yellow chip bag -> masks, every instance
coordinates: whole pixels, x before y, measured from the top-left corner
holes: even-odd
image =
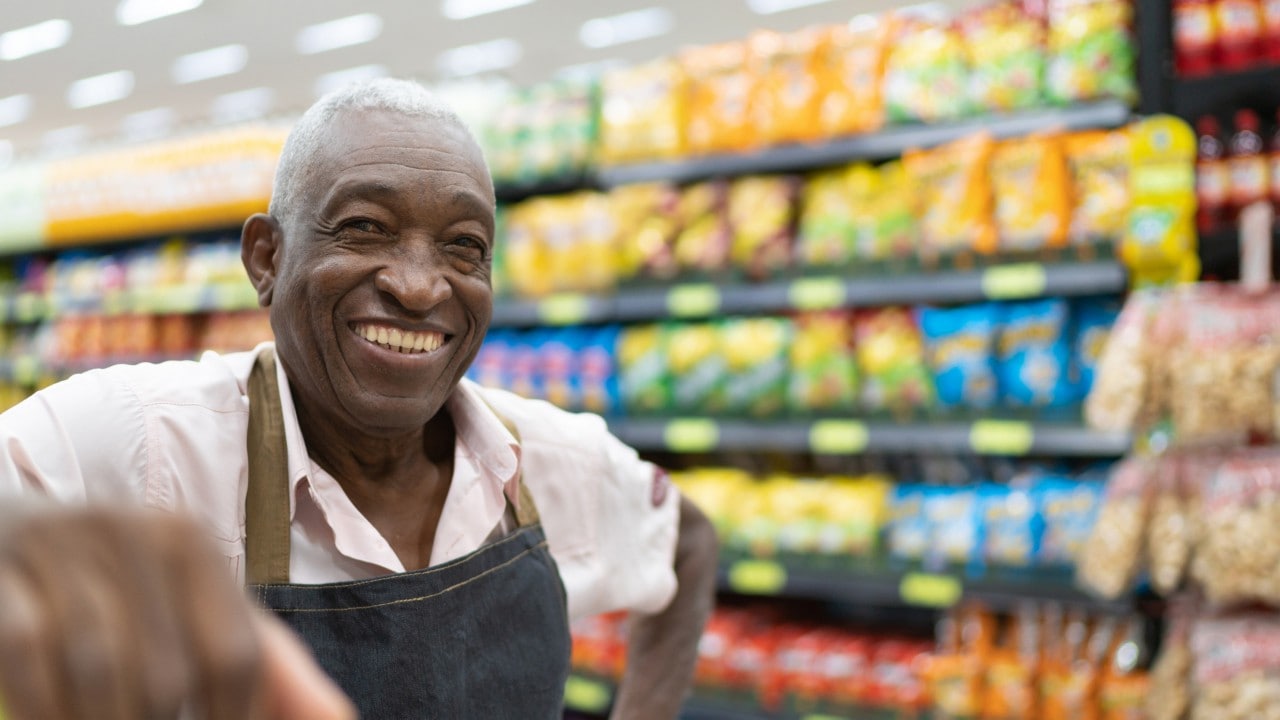
[[[820,106],[819,123],[823,135],[830,137],[875,131],[883,126],[885,120],[880,86],[893,25],[889,16],[862,15],[845,25],[831,27],[818,52],[822,95]]]
[[[1000,251],[1033,250],[1042,247],[1059,247],[1065,244],[1070,219],[1067,177],[1068,173],[1061,137],[1057,135],[1044,135],[1000,142],[993,153],[990,168],[994,197],[996,222]]]
[[[748,41],[759,87],[755,108],[757,133],[762,144],[773,144],[813,140],[821,136],[821,126],[814,122],[822,100],[819,67],[819,50],[823,36],[820,32],[810,29],[786,34],[769,31],[756,32]]]
[[[756,79],[747,62],[748,55],[746,42],[733,42],[690,49],[681,56],[682,64],[688,77],[687,139],[689,151],[696,154],[740,151],[752,147],[756,141],[754,108],[756,103],[757,87]]]
[[[600,158],[604,164],[613,164],[675,158],[684,153],[686,82],[682,66],[673,59],[666,58],[610,71],[603,76],[601,86]]]
[[[1128,131],[1123,130],[1110,131],[1091,131],[1069,134],[1064,141],[1072,185],[1073,206],[1069,235],[1072,244],[1091,244],[1101,239],[1114,240],[1123,234],[1130,203],[1130,174],[1131,162]]]
[[[995,142],[988,133],[980,133],[931,150],[911,150],[904,154],[903,163],[912,184],[920,218],[920,243],[922,252],[937,255],[972,250],[982,253],[991,253],[997,248],[996,232],[993,220],[993,201],[989,175],[989,164]]]

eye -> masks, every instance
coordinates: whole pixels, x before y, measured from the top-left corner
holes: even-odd
[[[372,220],[361,218],[348,221],[343,225],[343,229],[366,233],[381,233],[384,231],[379,224]]]
[[[487,245],[481,240],[473,236],[468,235],[464,235],[456,238],[451,241],[453,245],[479,254],[480,258],[483,259],[487,256]]]

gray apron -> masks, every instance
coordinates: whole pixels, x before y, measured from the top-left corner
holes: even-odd
[[[246,505],[246,553],[248,590],[260,605],[274,612],[309,645],[320,665],[354,701],[363,720],[477,719],[548,720],[561,718],[564,686],[569,670],[570,640],[564,590],[531,499],[522,484],[518,509],[508,504],[519,530],[456,560],[422,570],[352,582],[311,585],[289,584],[290,510],[286,447],[273,351],[259,354],[249,380],[249,478]]]

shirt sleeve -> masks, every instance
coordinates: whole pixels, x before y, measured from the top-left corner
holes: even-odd
[[[114,380],[108,372],[92,371],[49,386],[0,415],[0,497],[43,496],[62,503],[135,504],[144,500],[146,460],[145,420],[140,403],[124,385]]]
[[[492,406],[516,426],[520,434],[522,478],[534,500],[566,590],[570,619],[623,610],[644,613],[655,613],[666,607],[676,591],[674,559],[679,517],[679,499],[666,474],[613,436],[599,415],[567,413],[547,403],[523,399],[505,392],[485,389],[485,396]]]

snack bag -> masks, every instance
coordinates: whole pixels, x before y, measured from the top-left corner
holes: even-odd
[[[534,199],[511,206],[507,213],[506,238],[501,245],[505,247],[506,265],[510,270],[508,281],[514,294],[526,297],[540,297],[552,292],[554,285],[551,256],[542,236],[542,219],[548,204],[545,199]]]
[[[1070,479],[1057,476],[1044,476],[1033,483],[1031,492],[1038,501],[1039,511],[1044,522],[1038,564],[1052,567],[1073,566],[1077,564],[1096,524],[1104,492],[1104,485],[1100,482],[1081,479]]]
[[[793,412],[833,412],[848,411],[856,406],[858,394],[858,370],[853,347],[853,329],[850,315],[843,312],[803,313],[795,318],[795,335],[790,348],[790,363],[791,371],[788,392],[788,405]]]
[[[1254,601],[1269,603],[1280,602],[1280,576],[1274,571],[1280,561],[1280,542],[1271,541],[1280,527],[1280,455],[1269,451],[1242,451],[1224,460],[1203,491],[1201,538],[1191,565],[1191,575],[1202,586],[1209,601],[1215,603]]]
[[[849,181],[850,169],[843,168],[815,173],[808,177],[801,192],[799,229],[797,247],[798,260],[805,266],[839,266],[848,263],[853,256],[854,243],[860,217]],[[866,168],[874,174],[875,169]]]
[[[1075,302],[1071,312],[1074,318],[1073,361],[1078,371],[1079,389],[1076,395],[1081,398],[1087,397],[1092,389],[1096,372],[1103,352],[1107,345],[1112,329],[1115,325],[1120,311],[1120,302],[1115,299],[1089,299]]]
[[[1067,612],[1063,635],[1058,644],[1058,652],[1045,662],[1041,683],[1042,701],[1040,717],[1046,720],[1096,720],[1099,716],[1096,694],[1106,655],[1114,637],[1116,626],[1114,618],[1104,617],[1090,630],[1090,622],[1082,611],[1073,609]]]
[[[933,403],[933,387],[932,378],[925,362],[924,349],[918,328],[908,310],[901,308],[884,308],[855,315],[855,344],[858,366],[862,372],[862,404],[870,410],[904,413],[928,407]]]
[[[669,57],[648,62],[611,70],[603,75],[602,82],[600,158],[603,164],[618,164],[677,158],[685,153],[684,131],[685,126],[686,77],[680,64]]]
[[[793,330],[790,321],[778,318],[752,318],[727,320],[722,327],[722,346],[726,358],[728,373],[725,383],[726,412],[734,414],[765,417],[777,414],[786,407],[787,389],[789,370],[789,346],[792,341]]]
[[[940,407],[950,409],[958,407],[984,409],[993,406],[998,396],[998,387],[994,364],[994,344],[999,322],[999,306],[992,304],[982,304],[949,309],[923,308],[919,310],[919,321],[935,383],[937,403]]]
[[[1046,87],[1048,97],[1055,103],[1065,104],[1110,97],[1132,103],[1137,98],[1136,75],[1136,45],[1129,31],[1133,20],[1133,8],[1130,0],[1053,0],[1050,5],[1049,58]]]
[[[1162,294],[1148,290],[1131,293],[1114,325],[1094,370],[1094,380],[1085,404],[1085,418],[1089,426],[1099,430],[1121,432],[1131,431],[1138,422],[1151,386],[1150,370],[1147,365],[1151,350],[1149,333],[1152,321],[1161,303]],[[1169,348],[1161,348],[1162,353]]]
[[[1036,717],[1037,703],[1036,681],[1041,652],[1039,614],[1035,604],[1024,603],[1019,605],[1015,614],[1004,622],[1000,638],[991,653],[987,665],[983,694],[981,717],[996,720],[1031,720]]]
[[[531,398],[543,399],[544,393],[541,373],[540,350],[548,332],[544,330],[531,330],[516,334],[510,349],[509,373],[508,378],[509,383],[508,389],[515,394]]]
[[[744,40],[689,49],[681,54],[681,63],[688,78],[688,101],[686,118],[686,139],[689,152],[696,154],[743,151],[753,146],[757,140],[754,123],[759,91],[756,78],[748,61],[748,48]]]
[[[758,280],[766,278],[790,266],[792,260],[795,223],[795,213],[799,182],[797,178],[774,176],[749,176],[736,179],[730,184],[728,192],[728,217],[732,232],[732,261],[735,266],[745,271],[749,278]]]
[[[1197,202],[1195,188],[1195,163],[1197,143],[1194,132],[1186,122],[1171,116],[1155,116],[1131,125],[1128,131],[1130,141],[1129,210],[1119,249],[1120,258],[1129,266],[1136,285],[1167,284],[1172,280],[1191,281],[1198,277],[1197,235],[1195,221]]]
[[[974,108],[982,111],[999,112],[1036,107],[1043,103],[1042,88],[1046,62],[1046,30],[1043,24],[1012,2],[999,2],[972,10],[961,18],[958,25],[966,47],[970,69],[968,91]]]
[[[846,25],[832,25],[819,51],[820,75],[824,92],[820,101],[819,126],[824,136],[831,137],[875,131],[882,127],[885,121],[881,90],[881,81],[894,23],[892,15],[858,15]]]
[[[586,338],[583,330],[577,328],[562,328],[550,332],[538,350],[539,374],[542,386],[542,395],[548,402],[567,410],[579,410],[582,406],[580,381],[581,373],[578,364],[578,354]]]
[[[851,557],[870,557],[877,551],[881,531],[888,521],[890,495],[894,487],[889,479],[879,476],[869,476],[857,479],[833,478],[827,484],[819,504],[825,518],[818,540],[818,553]]]
[[[1004,400],[1010,405],[1025,407],[1056,407],[1074,404],[1079,383],[1071,365],[1071,347],[1068,334],[1069,322],[1069,306],[1064,299],[1048,299],[1008,304],[1004,308],[1004,327],[999,339],[999,382]]]
[[[676,214],[681,229],[674,243],[675,261],[681,270],[708,273],[712,273],[728,269],[731,259],[733,232],[726,210],[728,199],[728,185],[722,181],[709,181],[688,186],[681,194]]]
[[[1130,205],[1130,151],[1128,131],[1122,130],[1108,131],[1089,131],[1069,134],[1063,139],[1071,181],[1072,208],[1069,235],[1071,243],[1078,245],[1094,244],[1101,239],[1114,240],[1123,234]]]
[[[913,561],[922,561],[930,547],[932,536],[929,519],[925,511],[926,501],[933,489],[921,485],[899,484],[894,490],[889,502],[889,521],[886,537],[887,548],[891,557],[902,560]]]
[[[722,334],[717,326],[706,323],[691,323],[672,326],[668,341],[668,362],[671,380],[672,408],[677,412],[693,414],[714,414],[722,411],[724,402],[723,389],[727,372],[726,354],[721,344]]]
[[[995,217],[1000,251],[1026,251],[1049,247],[1060,247],[1066,244],[1070,220],[1070,200],[1068,184],[1068,171],[1061,136],[1051,134],[1004,141],[997,144],[992,155],[990,169],[995,205]]]
[[[1160,645],[1160,652],[1152,668],[1150,678],[1150,691],[1147,695],[1144,709],[1149,720],[1181,720],[1189,709],[1192,679],[1191,632],[1195,615],[1195,606],[1182,598],[1173,598],[1168,607],[1168,619],[1163,640]]]
[[[670,330],[664,326],[655,324],[630,327],[623,331],[618,340],[618,366],[620,392],[624,409],[629,413],[639,414],[661,412],[671,406],[670,370],[668,360],[668,346]]]
[[[608,193],[610,212],[620,233],[616,241],[618,277],[623,279],[644,276],[666,279],[676,275],[677,265],[673,246],[681,227],[679,211],[681,196],[675,187],[662,183],[621,185]],[[508,263],[514,265],[514,255]]]
[[[969,605],[949,612],[936,624],[937,652],[928,664],[927,673],[935,707],[943,713],[943,717],[954,718],[976,717],[981,710],[983,667],[990,655],[994,631],[994,619],[977,607]]]
[[[1129,617],[1121,624],[1111,648],[1109,661],[1101,679],[1098,695],[1098,703],[1100,707],[1100,720],[1146,720],[1144,705],[1151,690],[1152,683],[1149,674],[1137,668],[1146,658],[1145,626],[1141,617]]]
[[[911,150],[904,154],[903,163],[912,184],[920,215],[920,250],[937,256],[968,250],[984,253],[995,252],[997,245],[996,229],[993,220],[993,202],[989,174],[989,161],[995,144],[990,135],[980,133],[928,151]]]
[[[932,540],[926,555],[927,562],[959,565],[980,562],[984,529],[982,507],[977,490],[971,488],[933,488],[924,500],[925,510],[932,533]]]
[[[982,504],[984,538],[982,556],[985,561],[994,565],[1008,567],[1027,567],[1033,565],[1040,556],[1040,544],[1045,522],[1035,495],[1030,487],[995,485],[982,486],[978,494]]]
[[[612,214],[612,203],[606,194],[595,192],[587,192],[578,194],[576,207],[578,240],[575,244],[578,257],[571,265],[575,274],[563,285],[569,290],[601,294],[614,288],[620,276],[618,241],[621,231]]]
[[[1106,598],[1118,598],[1135,581],[1145,555],[1145,543],[1153,496],[1152,464],[1145,460],[1129,458],[1116,465],[1107,483],[1106,494],[1095,525],[1077,561],[1077,577],[1082,586]]]
[[[918,190],[902,161],[896,160],[881,165],[878,169],[859,164],[850,171],[851,191],[858,219],[854,254],[856,259],[879,261],[914,258],[919,248],[920,222],[917,212],[918,204]]]
[[[807,29],[789,33],[758,31],[751,36],[748,43],[758,85],[757,102],[754,109],[757,115],[756,128],[761,143],[771,145],[815,140],[821,137],[821,124],[813,122],[819,113],[822,100],[821,53],[825,32],[817,29]]]
[[[622,410],[615,359],[621,328],[617,326],[603,326],[590,333],[579,350],[577,365],[580,375],[579,380],[582,410],[609,417]]]
[[[886,115],[890,123],[917,122],[934,122],[961,117],[971,110],[967,92],[969,73],[964,42],[950,24],[944,13],[902,11],[897,14],[894,38],[885,61],[882,89]]]
[[[1154,460],[1153,482],[1155,487],[1146,543],[1148,549],[1151,587],[1159,594],[1168,595],[1181,586],[1195,540],[1192,533],[1193,518],[1190,514],[1198,503],[1192,501],[1187,473],[1190,459],[1179,455],[1165,455]]]
[[[1195,693],[1189,715],[1196,720],[1214,718],[1251,718],[1266,720],[1280,717],[1280,658],[1276,650],[1280,645],[1280,624],[1269,613],[1202,619],[1193,624],[1190,643],[1193,660],[1192,675]]]

